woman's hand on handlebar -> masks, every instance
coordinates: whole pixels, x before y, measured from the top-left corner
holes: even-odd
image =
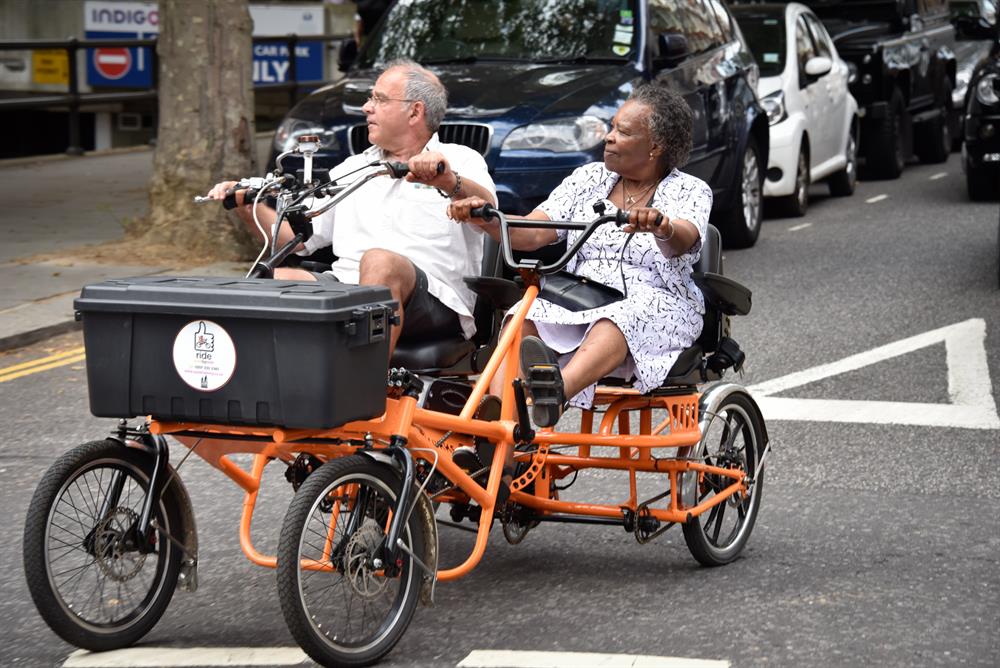
[[[456,176],[445,157],[439,152],[429,151],[420,153],[412,157],[407,163],[409,171],[405,178],[411,182],[418,182],[435,187],[446,193],[451,192],[456,186]]]
[[[628,217],[628,223],[622,227],[622,230],[627,233],[637,232],[642,233],[651,233],[662,237],[668,233],[670,220],[667,216],[657,209],[649,207],[637,207],[630,211]]]

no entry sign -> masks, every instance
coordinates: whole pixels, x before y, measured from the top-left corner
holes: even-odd
[[[111,80],[117,80],[126,76],[132,68],[132,58],[129,48],[99,48],[93,50],[93,60],[94,68],[101,77]]]

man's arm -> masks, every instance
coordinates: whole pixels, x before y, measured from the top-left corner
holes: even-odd
[[[454,170],[444,155],[438,152],[428,151],[416,155],[408,161],[409,173],[405,179],[412,182],[418,182],[435,187],[449,199],[456,200],[471,197],[478,197],[496,206],[497,200],[494,193],[487,187],[477,182],[468,176]],[[438,164],[443,164],[444,168],[438,175]]]
[[[235,198],[237,205],[234,210],[255,239],[260,237],[260,231],[255,223],[253,213],[254,207],[252,202],[244,202],[245,189],[235,190]],[[276,211],[262,202],[256,205],[257,217],[269,242],[272,227],[276,218]],[[228,191],[236,185],[237,181],[227,181],[216,184],[205,196],[218,200],[224,199]],[[291,240],[295,236],[286,220],[282,222],[279,228],[277,241],[279,246]],[[295,250],[301,250],[301,245]]]

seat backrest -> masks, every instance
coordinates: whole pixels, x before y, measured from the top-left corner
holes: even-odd
[[[705,241],[702,247],[700,257],[692,269],[696,273],[714,273],[722,275],[723,271],[721,236],[717,228],[709,224],[706,231]],[[715,352],[721,339],[728,328],[727,317],[718,310],[706,303],[703,330],[697,342],[705,353]]]
[[[487,299],[477,297],[473,315],[476,326],[476,333],[473,338],[476,343],[481,345],[489,341],[493,334],[496,313]],[[486,277],[500,277],[504,266],[501,257],[500,243],[487,234],[485,236],[481,269],[480,275]]]

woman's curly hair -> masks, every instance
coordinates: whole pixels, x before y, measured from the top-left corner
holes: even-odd
[[[688,160],[692,147],[692,111],[681,95],[665,87],[649,84],[643,84],[633,89],[628,100],[643,104],[649,109],[648,122],[652,141],[664,149],[663,159],[667,173],[674,168],[683,166]]]

